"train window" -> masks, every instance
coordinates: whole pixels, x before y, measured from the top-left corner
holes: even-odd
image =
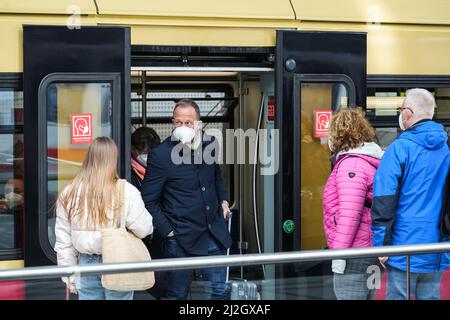
[[[437,88],[434,90],[434,94],[436,102],[437,107],[435,111],[435,117],[437,120],[444,119],[450,119],[450,87],[448,88]]]
[[[374,88],[368,89],[369,93],[367,100],[367,117],[372,120],[381,120],[380,118],[388,119],[391,118],[396,118],[398,115],[396,111],[398,107],[400,107],[404,99],[407,88]],[[450,88],[426,88],[434,95],[436,102],[435,119],[450,119]]]
[[[399,87],[395,87],[383,88],[379,87],[377,88],[368,88],[367,105],[366,113],[367,117],[375,128],[376,133],[380,146],[385,148],[393,142],[401,132],[398,125],[398,119],[397,108],[401,106],[405,96],[406,91],[411,88]],[[450,132],[450,87],[442,87],[432,88],[426,87],[434,96],[436,101],[436,106],[434,120],[443,124],[446,128],[447,132]],[[418,84],[416,87],[425,87]]]
[[[23,250],[24,212],[24,196],[23,137],[23,93],[20,89],[6,88],[0,88],[0,256],[6,250],[16,249]]]
[[[0,91],[0,126],[6,126],[23,125],[23,92],[21,91],[11,89],[1,88]]]
[[[171,118],[174,105],[176,101],[185,98],[192,99],[196,101],[200,109],[201,117],[218,116],[220,117],[225,115],[227,111],[225,97],[226,92],[213,92],[205,90],[201,91],[163,91],[147,92],[147,115],[156,118]],[[142,103],[140,95],[136,92],[132,92],[131,117],[142,117],[141,106]]]
[[[46,87],[47,101],[47,164],[48,168],[47,177],[47,199],[48,239],[53,247],[55,240],[54,228],[55,220],[55,205],[58,194],[73,180],[80,167],[91,141],[99,136],[112,136],[112,84],[107,82],[91,83],[75,83],[53,82]],[[74,119],[73,116],[80,116]]]

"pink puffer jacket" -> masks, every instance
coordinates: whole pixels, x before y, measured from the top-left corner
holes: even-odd
[[[373,183],[373,179],[380,160],[372,156],[352,152],[339,156],[331,174],[325,186],[323,194],[323,221],[325,234],[329,248],[334,249],[360,247],[368,247],[372,246],[371,216],[370,205],[372,201]]]

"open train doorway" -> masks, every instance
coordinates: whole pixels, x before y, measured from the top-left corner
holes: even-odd
[[[277,138],[274,132],[274,120],[273,108],[269,113],[268,109],[274,107],[274,69],[266,66],[240,67],[189,67],[169,68],[133,66],[131,74],[131,133],[143,126],[154,129],[162,142],[172,134],[172,111],[177,101],[184,98],[192,99],[199,105],[203,132],[216,138],[221,144],[219,162],[230,199],[230,207],[233,213],[231,228],[233,243],[229,254],[274,252],[273,222],[274,202],[274,174],[259,174],[267,167],[274,166],[276,152],[263,153],[272,146],[272,138]],[[229,277],[234,278],[256,279],[275,278],[274,269],[257,266],[230,268]],[[262,134],[266,130],[270,134]]]

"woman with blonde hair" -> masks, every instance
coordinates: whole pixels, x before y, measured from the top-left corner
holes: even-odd
[[[358,108],[352,109],[347,108],[335,114],[332,118],[330,128],[329,145],[332,155],[336,157],[336,162],[325,186],[323,194],[323,223],[328,246],[331,249],[372,247],[371,214],[371,207],[374,176],[383,154],[381,147],[377,144],[374,130],[366,119],[362,110]],[[341,300],[354,299],[361,300],[372,299],[375,290],[368,287],[368,267],[372,265],[378,266],[378,258],[370,258],[339,260],[333,260],[332,265],[334,288],[337,299]]]
[[[102,262],[101,229],[113,227],[113,221],[120,221],[117,216],[121,211],[125,216],[125,227],[141,239],[153,232],[152,217],[145,207],[139,191],[132,185],[124,180],[120,180],[116,171],[118,152],[116,145],[113,140],[107,137],[99,137],[94,140],[90,146],[83,162],[80,170],[72,182],[61,193],[57,202],[55,231],[56,237],[55,250],[57,254],[58,265],[92,264]],[[74,277],[62,278],[72,293],[79,293],[79,300],[120,299],[133,299],[133,291],[117,291],[103,288],[101,282],[101,275],[81,276],[79,280]],[[118,199],[123,199],[122,204]]]

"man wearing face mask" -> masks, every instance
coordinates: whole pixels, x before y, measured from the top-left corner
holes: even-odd
[[[142,196],[147,208],[153,217],[156,232],[165,237],[164,246],[164,257],[169,258],[222,255],[226,254],[226,249],[231,246],[231,237],[228,231],[226,220],[230,213],[228,205],[228,197],[218,162],[205,161],[206,157],[202,156],[198,158],[198,154],[206,154],[208,150],[217,149],[212,147],[217,146],[217,141],[208,136],[202,134],[199,107],[193,100],[184,99],[177,102],[173,112],[173,133],[149,154],[148,163],[148,170],[145,176],[142,188]],[[194,270],[177,270],[166,272],[167,291],[165,299],[186,299],[193,279]],[[226,267],[198,269],[198,272],[209,285],[207,289],[211,299],[226,299]],[[180,164],[178,157],[182,153],[184,161]]]
[[[19,207],[23,204],[23,181],[19,179],[9,179],[4,187],[5,192],[4,193],[4,198],[0,200],[0,212],[4,212],[9,210],[13,210]]]
[[[373,246],[433,243],[441,242],[439,226],[445,181],[449,170],[450,160],[447,136],[443,126],[431,120],[434,114],[435,102],[433,95],[425,89],[411,89],[406,92],[406,96],[399,111],[399,125],[404,132],[388,147],[382,159],[375,176],[371,216],[372,216]],[[440,299],[440,281],[448,260],[446,254],[411,255],[410,265],[411,277],[411,296],[415,295],[416,299]],[[387,300],[406,300],[406,256],[401,256],[379,257],[380,262],[388,269]]]
[[[21,226],[23,226],[23,197],[24,185],[22,179],[9,179],[4,186],[4,197],[0,199],[0,214],[3,220],[0,223],[0,231],[3,235],[3,240],[8,241],[7,247],[11,247],[12,244],[15,247],[23,247],[23,236]],[[4,247],[4,243],[0,243],[0,247]],[[9,241],[14,241],[14,244],[9,243]]]

